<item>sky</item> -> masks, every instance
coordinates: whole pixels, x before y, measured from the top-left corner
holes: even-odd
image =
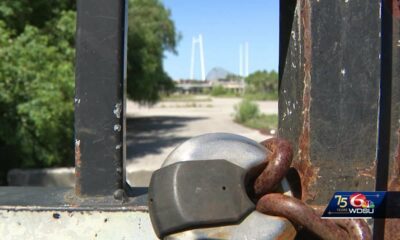
[[[235,74],[239,74],[239,45],[247,41],[249,45],[249,73],[259,70],[278,70],[279,34],[279,0],[233,0],[162,0],[165,6],[171,10],[172,18],[175,23],[176,29],[181,33],[182,38],[177,47],[178,55],[165,52],[164,67],[165,71],[175,80],[180,79],[188,79],[190,76],[190,65],[192,41],[192,37],[202,34],[203,38],[205,65],[205,71],[206,75],[213,67],[221,67]],[[201,78],[199,53],[197,48],[194,71],[196,80]]]

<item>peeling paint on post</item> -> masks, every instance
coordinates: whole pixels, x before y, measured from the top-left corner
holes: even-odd
[[[81,159],[80,144],[80,140],[76,139],[75,142],[75,179],[80,179],[81,165]],[[75,193],[78,195],[82,194],[81,193],[80,184],[76,184],[75,187]]]
[[[78,0],[77,5],[78,15],[77,13],[76,70],[75,127],[76,147],[75,151],[76,171],[76,193],[80,196],[112,196],[117,190],[124,189],[125,179],[125,103],[124,99],[126,82],[126,19],[126,0]]]
[[[311,193],[309,189],[311,184],[315,183],[318,170],[312,166],[310,155],[310,118],[311,96],[311,80],[312,58],[312,47],[311,24],[311,9],[309,0],[305,0],[300,2],[301,14],[300,13],[301,19],[300,25],[303,33],[304,63],[303,67],[304,71],[303,86],[303,99],[302,97],[303,108],[302,113],[303,117],[303,121],[301,129],[301,133],[299,139],[298,156],[293,164],[293,166],[297,169],[300,176],[302,188],[302,196],[305,200],[314,198],[316,193]]]
[[[313,204],[326,204],[336,190],[375,190],[375,173],[371,168],[375,164],[377,140],[377,129],[380,71],[380,1],[353,0],[349,1],[281,0],[280,52],[279,113],[279,135],[291,141],[295,153],[293,165],[301,177],[302,191],[302,199]],[[360,174],[369,171],[373,174]]]

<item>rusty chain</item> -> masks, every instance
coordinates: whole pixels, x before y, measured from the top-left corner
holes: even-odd
[[[280,138],[271,138],[260,143],[269,150],[270,154],[266,160],[264,169],[259,176],[255,179],[254,186],[254,192],[257,199],[256,209],[260,212],[271,215],[280,216],[286,218],[296,225],[303,227],[310,231],[322,239],[331,240],[341,239],[360,240],[367,240],[372,239],[372,235],[368,225],[364,220],[358,219],[321,219],[322,209],[320,206],[313,207],[306,204],[297,198],[274,192],[277,187],[288,172],[290,167],[293,155],[292,149],[288,141]]]

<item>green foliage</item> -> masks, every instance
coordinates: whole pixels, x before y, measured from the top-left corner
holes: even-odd
[[[23,32],[26,26],[34,26],[38,28],[43,28],[48,22],[58,18],[65,11],[71,10],[75,9],[75,1],[69,0],[59,0],[55,1],[43,0],[2,0],[0,3],[0,20],[4,21],[8,28],[14,30],[13,34],[17,35]]]
[[[176,32],[174,23],[171,19],[171,12],[158,0],[130,0],[129,17],[128,46],[128,96],[134,100],[143,103],[153,103],[160,99],[160,91],[168,92],[173,90],[174,86],[172,79],[166,74],[163,68],[162,62],[164,51],[168,51],[176,53],[176,46],[181,36]]]
[[[242,124],[250,128],[252,128],[267,131],[265,132],[269,133],[269,130],[276,129],[277,129],[278,125],[278,115],[274,114],[266,115],[267,114],[262,114],[245,122]]]
[[[235,106],[235,121],[241,123],[247,122],[249,120],[257,117],[260,113],[258,105],[250,100],[244,99],[239,104]]]
[[[0,2],[0,151],[5,160],[0,161],[0,185],[4,183],[4,175],[7,169],[14,167],[41,167],[73,165],[73,108],[74,86],[74,45],[76,18],[75,7],[75,1],[67,0],[50,1],[46,0],[5,0]],[[170,13],[159,0],[130,0],[129,9],[128,93],[134,100],[151,103],[158,100],[160,91],[166,92],[174,88],[174,84],[164,71],[162,65],[163,51],[176,52],[176,45],[180,37],[175,31],[175,26],[170,17]]]
[[[51,28],[40,29],[30,25],[26,25],[20,34],[16,34],[16,30],[8,28],[4,22],[0,22],[0,77],[0,148],[4,149],[7,154],[8,162],[6,167],[11,167],[18,164],[19,167],[39,167],[67,165],[73,165],[73,150],[72,146],[73,122],[74,67],[73,69],[74,51],[72,47],[75,24],[75,13],[70,11],[60,13],[59,18],[49,21]]]
[[[223,87],[224,86],[218,85],[217,86],[213,86],[210,93],[213,96],[219,96],[224,95],[228,93],[228,90]]]
[[[257,104],[247,99],[243,99],[239,104],[235,106],[235,116],[234,120],[238,123],[242,124],[245,126],[256,129],[263,130],[267,131],[272,129],[276,129],[278,125],[278,116],[275,114],[268,115],[264,114],[260,114],[259,108]]]
[[[217,97],[222,97],[220,96],[229,97],[234,97],[239,95],[235,93],[235,92],[229,89],[224,88],[222,85],[215,85],[217,86],[213,86],[209,94],[212,96]]]
[[[265,71],[257,71],[251,74],[245,79],[246,85],[245,96],[250,99],[255,100],[272,100],[278,98],[278,76],[277,72],[273,71],[269,72],[264,70]]]
[[[128,22],[129,26],[128,37],[128,95],[131,99],[144,103],[153,103],[158,100],[161,92],[171,92],[175,87],[172,80],[165,72],[162,65],[164,51],[168,51],[176,53],[176,46],[181,36],[176,32],[174,23],[171,18],[171,14],[169,10],[165,8],[160,0],[129,0],[129,15]],[[0,2],[0,18],[12,32],[11,36],[16,37],[24,31],[26,26],[34,26],[41,30],[42,33],[57,35],[57,32],[53,25],[65,11],[74,10],[76,6],[75,1],[69,0],[59,0],[55,1],[43,0],[5,0]],[[75,33],[62,36],[73,41]],[[67,24],[63,25],[61,23],[60,27],[74,29],[76,28]],[[57,43],[51,42],[52,45]]]
[[[256,93],[245,92],[244,96],[243,97],[249,100],[255,101],[272,100],[277,100],[278,98],[278,92],[274,92],[276,91],[272,92],[254,92]]]
[[[75,1],[67,0],[52,1],[42,0],[6,0],[0,2],[0,144],[0,150],[2,158],[0,162],[0,185],[4,184],[7,170],[14,167],[39,167],[73,165],[73,120],[74,68],[73,64],[74,56],[75,15]]]
[[[230,74],[232,73],[228,74],[225,78],[227,80],[231,81],[238,82],[242,81],[242,77],[238,75],[234,74]]]

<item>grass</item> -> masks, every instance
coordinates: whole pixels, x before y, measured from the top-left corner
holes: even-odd
[[[278,118],[277,114],[272,114],[266,115],[268,114],[262,114],[258,116],[257,116],[254,118],[252,118],[242,123],[241,124],[247,127],[251,128],[265,131],[269,132],[270,130],[277,129],[278,125]]]
[[[239,104],[235,106],[235,115],[234,120],[238,123],[250,128],[257,129],[268,134],[272,130],[276,130],[278,125],[278,116],[275,114],[268,114],[270,115],[260,113],[259,108],[257,104],[247,99],[243,99]]]
[[[238,97],[242,94],[236,92],[231,89],[227,89],[220,85],[216,85],[218,86],[213,86],[209,94],[214,97]]]
[[[278,94],[276,93],[271,92],[267,93],[246,93],[244,94],[244,98],[250,100],[255,101],[272,100],[278,100]]]

